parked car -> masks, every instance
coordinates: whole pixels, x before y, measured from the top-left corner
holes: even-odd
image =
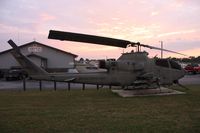
[[[185,71],[189,73],[195,74],[200,72],[200,66],[197,64],[189,64],[183,69],[187,70]]]
[[[200,66],[197,66],[195,67],[194,68],[195,73],[200,73]]]
[[[7,81],[12,80],[19,80],[25,78],[23,77],[28,77],[28,76],[27,72],[20,68],[11,68],[11,70],[10,68],[6,74],[5,73],[5,78]]]

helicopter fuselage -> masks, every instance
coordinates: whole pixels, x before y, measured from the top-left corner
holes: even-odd
[[[184,71],[180,66],[179,64],[171,60],[167,59],[162,59],[148,58],[146,52],[138,52],[134,53],[133,52],[129,53],[124,53],[120,56],[118,60],[115,61],[111,60],[104,61],[100,61],[100,68],[106,69],[108,71],[100,72],[92,72],[86,73],[88,72],[80,73],[50,73],[47,75],[32,75],[32,78],[37,79],[51,80],[62,81],[68,81],[78,83],[94,84],[103,85],[129,86],[133,85],[133,86],[138,84],[138,82],[146,83],[147,84],[151,84],[155,82],[158,84],[163,85],[168,85],[173,84],[173,82],[178,80],[179,79],[185,75]]]
[[[169,59],[148,58],[148,52],[136,52],[124,53],[116,60],[103,60],[99,61],[99,68],[107,70],[103,71],[89,73],[85,72],[79,73],[49,73],[44,70],[35,64],[25,56],[21,53],[17,45],[11,40],[7,42],[14,48],[13,55],[16,59],[28,73],[33,79],[44,80],[48,80],[61,81],[79,83],[89,84],[106,85],[115,85],[124,87],[125,86],[135,86],[138,88],[146,88],[163,85],[170,85],[178,82],[178,80],[184,76],[185,72],[178,63]]]

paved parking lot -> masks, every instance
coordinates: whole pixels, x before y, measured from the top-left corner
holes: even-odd
[[[16,81],[5,81],[5,79],[1,79],[0,82],[0,90],[23,90],[23,82],[22,80]],[[196,75],[187,75],[183,78],[180,81],[180,83],[184,85],[188,85],[193,84],[200,85],[200,74]],[[34,89],[38,89],[39,91],[40,86],[39,81],[30,80],[26,80],[26,88],[27,90]],[[54,90],[54,82],[50,81],[42,81],[42,89],[45,90],[45,89]],[[57,82],[56,84],[56,88],[59,89],[68,89],[68,83],[64,82]],[[82,89],[82,84],[80,84],[70,83],[70,88],[73,89]],[[95,85],[87,85],[86,83],[85,88],[86,89],[95,89],[98,87]],[[104,86],[105,88],[109,88],[108,86]]]
[[[195,74],[197,75],[185,75],[185,77],[184,77],[178,81],[180,82],[180,83],[184,85],[200,85],[200,74]]]

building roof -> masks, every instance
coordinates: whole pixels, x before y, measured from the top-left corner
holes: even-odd
[[[47,47],[51,49],[53,49],[59,52],[63,52],[62,53],[74,56],[75,58],[79,56],[78,55],[72,54],[72,53],[61,50],[47,45],[34,41],[30,42],[20,46],[18,47],[21,48],[28,46],[26,45],[38,44],[36,45],[41,45],[45,47]],[[10,49],[0,52],[0,55],[8,52],[12,51],[12,49]]]

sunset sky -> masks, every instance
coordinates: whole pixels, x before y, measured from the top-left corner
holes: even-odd
[[[112,47],[65,41],[47,39],[49,30],[51,29],[56,30],[83,33],[109,37],[128,40],[135,42],[140,42],[144,44],[160,47],[160,41],[164,42],[164,48],[168,49],[192,56],[200,56],[200,0],[56,0],[0,0],[0,52],[11,48],[7,43],[8,39],[12,39],[19,45],[21,45],[35,40],[42,43],[79,55],[79,57],[94,59],[95,58],[118,58],[122,52],[126,52],[131,50],[130,48],[126,49]],[[156,55],[160,56],[160,51],[144,49],[150,53],[150,58]],[[178,56],[164,52],[165,57],[172,56]]]

